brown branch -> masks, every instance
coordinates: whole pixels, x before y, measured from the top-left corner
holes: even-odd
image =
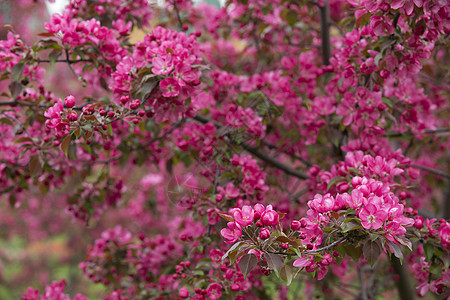
[[[80,59],[74,60],[60,59],[53,61],[46,59],[39,59],[35,61],[39,63],[49,63],[53,62],[64,63],[72,64],[82,62],[94,62],[90,59]]]
[[[255,147],[251,146],[246,143],[240,143],[239,146],[246,150],[255,156],[269,164],[279,169],[285,173],[303,180],[309,178],[307,174],[303,172],[286,165],[277,160],[265,153],[260,151]],[[211,122],[206,118],[202,116],[198,115],[193,118],[193,119],[204,124]],[[214,122],[214,125],[219,129],[223,127],[220,123]]]
[[[173,0],[173,3],[172,3],[174,7],[176,13],[178,24],[180,28],[181,31],[183,27],[183,24],[180,14],[179,10],[176,3],[176,0]]]
[[[414,298],[414,293],[409,277],[408,273],[404,266],[403,266],[398,258],[392,255],[391,260],[391,264],[395,272],[395,273],[399,275],[399,279],[397,283],[397,285],[399,296],[401,300],[413,300]]]
[[[424,171],[450,179],[450,174],[447,173],[443,171],[434,169],[427,167],[413,164],[409,165],[413,168],[419,169]]]
[[[450,128],[439,128],[435,129],[427,129],[423,132],[427,133],[432,134],[446,133],[450,132]],[[389,132],[391,133],[387,133],[383,136],[388,137],[400,137],[406,135],[412,135],[412,133],[410,132]]]
[[[329,5],[328,1],[326,1],[323,7],[319,6],[320,14],[321,31],[322,47],[322,56],[323,64],[325,65],[329,65],[330,63],[329,61],[331,56],[331,52],[330,31],[330,20]]]
[[[301,252],[301,254],[314,254],[332,248],[337,245],[344,241],[348,238],[349,234],[348,234],[334,242],[328,245],[321,248],[319,248],[315,250],[313,250]],[[276,254],[284,255],[289,256],[294,256],[298,254],[294,253],[289,253],[283,252],[269,251],[269,253]]]
[[[130,152],[145,148],[160,140],[164,139],[182,124],[182,120],[180,120],[170,129],[160,136],[156,137],[152,139],[148,142],[137,147],[130,148]],[[114,161],[116,161],[122,158],[124,154],[122,154],[106,160],[90,161],[85,161],[83,162],[91,165],[98,164],[108,164]]]

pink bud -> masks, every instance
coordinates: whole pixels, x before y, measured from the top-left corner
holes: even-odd
[[[71,96],[66,97],[64,103],[65,101],[65,106],[68,108],[73,108],[75,105],[75,100],[74,96],[70,95]]]
[[[78,118],[77,114],[74,112],[72,112],[68,114],[67,117],[68,120],[74,122],[72,121],[76,121]]]
[[[301,225],[300,221],[294,220],[293,220],[290,225],[291,230],[295,231],[301,228]]]
[[[123,104],[126,104],[128,102],[129,98],[128,96],[123,96],[120,98],[120,102]]]
[[[278,223],[279,219],[279,217],[278,213],[272,210],[267,210],[269,211],[265,211],[261,216],[261,220],[265,226],[274,226]]]
[[[270,237],[270,233],[269,229],[265,228],[264,228],[262,229],[261,230],[259,236],[259,237],[261,240],[265,240],[269,238]]]
[[[189,297],[189,291],[186,289],[188,288],[184,288],[184,287],[180,289],[178,296],[181,298],[185,299]]]

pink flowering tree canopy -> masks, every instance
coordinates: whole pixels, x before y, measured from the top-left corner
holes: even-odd
[[[367,299],[434,297],[445,299],[450,296],[450,111],[449,90],[450,4],[448,0],[302,0],[298,1],[228,0],[222,5],[216,1],[73,0],[59,13],[47,16],[43,0],[5,0],[0,3],[0,248],[0,289],[0,298],[29,300],[260,299]],[[18,260],[23,271],[12,271]]]

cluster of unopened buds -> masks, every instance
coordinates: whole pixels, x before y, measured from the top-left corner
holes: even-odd
[[[266,208],[261,204],[257,203],[253,208],[250,206],[243,206],[242,209],[238,208],[231,209],[231,214],[233,217],[234,221],[227,224],[228,228],[221,229],[221,233],[224,238],[228,240],[226,243],[231,244],[235,243],[242,235],[242,228],[251,225],[255,222],[255,226],[262,228],[259,234],[259,238],[262,240],[268,239],[270,236],[270,230],[266,226],[276,226],[278,223],[280,218],[278,213],[272,209],[272,205],[268,205]]]

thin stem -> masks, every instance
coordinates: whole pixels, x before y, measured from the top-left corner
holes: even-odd
[[[176,0],[173,0],[172,5],[173,3],[174,7],[176,13],[178,24],[180,28],[181,31],[183,27],[183,24],[180,14],[179,10],[176,3]]]
[[[94,62],[90,59],[80,59],[74,60],[60,59],[52,61],[51,60],[43,59],[39,59],[35,61],[39,63],[49,63],[53,62],[64,63],[72,64],[82,62]]]
[[[29,133],[24,125],[19,120],[12,116],[5,114],[7,113],[2,112],[2,116],[3,114],[4,116],[18,124],[24,131],[29,138],[32,139],[32,137]],[[32,140],[31,142],[34,146],[38,147],[38,145]]]
[[[303,254],[312,254],[320,252],[334,247],[347,239],[349,235],[345,235],[347,236],[342,237],[334,242],[328,245],[321,248],[319,248],[315,250],[300,252]],[[294,253],[278,252],[273,252],[271,251],[268,253],[277,254],[289,256],[294,256],[298,254]]]
[[[71,63],[69,57],[69,53],[68,49],[65,49],[66,57],[66,61],[69,67],[69,68],[74,75],[79,79],[80,77],[83,78],[75,72],[71,65]],[[84,82],[84,79],[83,80]]]
[[[156,142],[164,139],[182,124],[182,120],[180,120],[170,129],[160,136],[152,139],[147,143],[141,145],[137,147],[131,148],[130,151],[136,151],[136,150],[145,148],[151,145]],[[108,164],[114,161],[116,161],[123,157],[123,154],[116,156],[107,160],[103,160],[88,162],[87,161],[84,163],[91,164]]]

